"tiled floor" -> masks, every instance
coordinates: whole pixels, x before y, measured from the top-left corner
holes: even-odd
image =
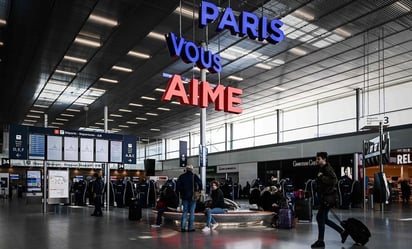
[[[104,218],[91,217],[92,207],[65,207],[43,215],[41,204],[28,203],[23,199],[8,200],[0,199],[0,249],[71,249],[94,248],[105,249],[136,248],[165,249],[192,248],[235,249],[253,249],[282,248],[289,249],[310,248],[310,244],[316,240],[317,234],[316,222],[308,223],[299,223],[296,228],[289,230],[279,230],[264,226],[249,228],[220,228],[208,233],[203,233],[200,229],[191,233],[180,233],[174,224],[170,223],[158,229],[154,229],[150,227],[155,217],[149,209],[143,209],[143,219],[138,222],[128,220],[128,209],[111,208],[110,212],[104,212]],[[355,217],[365,222],[371,230],[372,235],[371,239],[365,247],[354,246],[353,242],[349,237],[345,244],[340,243],[340,235],[326,227],[326,248],[367,248],[371,249],[390,248],[411,248],[412,240],[412,210],[410,206],[399,203],[395,203],[385,208],[385,212],[358,209],[348,210],[337,210],[339,216],[345,218],[351,216]]]

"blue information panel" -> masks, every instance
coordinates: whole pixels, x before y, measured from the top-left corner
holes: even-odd
[[[28,141],[27,137],[28,131],[27,127],[18,125],[12,125],[10,126],[9,137],[9,158],[12,159],[19,159],[26,160],[28,156],[27,149],[28,151]]]
[[[44,160],[45,158],[45,135],[35,134],[30,134],[29,137],[29,159],[33,159]]]

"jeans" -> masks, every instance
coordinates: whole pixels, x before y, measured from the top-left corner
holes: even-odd
[[[206,211],[207,221],[206,226],[209,227],[212,225],[210,224],[215,224],[216,222],[213,217],[212,214],[221,214],[225,213],[225,210],[221,208],[217,207],[218,208],[207,209]]]
[[[162,207],[164,208],[158,208],[157,211],[158,212],[157,215],[156,225],[161,225],[162,221],[162,217],[165,211],[169,210],[168,209],[167,207]]]
[[[330,208],[324,205],[320,205],[316,218],[318,225],[318,240],[320,241],[324,241],[325,225],[325,224],[337,231],[338,233],[342,233],[343,232],[343,228],[342,228],[334,222],[330,220],[329,221],[328,215]]]
[[[195,215],[196,201],[188,200],[182,200],[183,208],[183,212],[181,220],[181,227],[182,229],[186,229],[187,218],[187,214],[189,211],[189,221],[188,230],[194,230],[194,223]]]

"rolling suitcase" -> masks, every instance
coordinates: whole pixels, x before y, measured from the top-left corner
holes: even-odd
[[[339,221],[341,225],[348,233],[351,237],[356,243],[358,245],[362,245],[362,246],[366,244],[371,236],[371,234],[368,228],[361,221],[354,218],[349,218],[346,220],[341,221],[334,211],[331,208],[331,212],[335,218],[335,219]]]
[[[300,221],[307,221],[311,222],[312,220],[312,213],[311,198],[306,198],[304,199],[297,199],[295,202],[295,215],[298,219]]]
[[[137,198],[132,198],[132,200],[129,206],[129,217],[128,215],[129,220],[136,221],[140,220],[142,217],[142,209],[140,204]]]
[[[288,208],[283,208],[279,210],[278,222],[277,227],[280,228],[287,229],[291,229],[293,226],[293,218],[292,211]]]

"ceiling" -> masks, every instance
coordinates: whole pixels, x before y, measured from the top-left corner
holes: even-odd
[[[366,1],[316,0],[208,1],[225,8],[230,6],[237,15],[241,11],[255,12],[259,16],[282,20],[286,39],[276,45],[233,35],[228,31],[215,32],[216,22],[203,29],[198,28],[198,19],[193,20],[193,8],[197,12],[200,1],[156,0],[44,0],[40,1],[24,0],[0,0],[0,76],[1,86],[0,123],[44,126],[46,113],[48,126],[74,130],[84,127],[103,130],[104,106],[108,107],[109,117],[108,128],[113,132],[133,135],[150,140],[181,135],[200,126],[199,108],[160,101],[168,80],[163,73],[179,74],[187,78],[200,78],[200,73],[192,65],[170,57],[163,34],[172,32],[198,44],[206,40],[209,51],[221,55],[223,68],[221,74],[207,73],[208,82],[243,89],[241,106],[243,114],[233,114],[214,110],[213,104],[207,108],[207,126],[223,124],[273,112],[277,109],[287,110],[315,103],[353,95],[356,88],[365,90],[409,82],[412,76],[412,2],[408,0],[392,1],[386,0]],[[138,57],[133,52],[145,53],[149,58]],[[99,17],[111,19],[102,22]],[[242,77],[240,81],[229,76]]]

